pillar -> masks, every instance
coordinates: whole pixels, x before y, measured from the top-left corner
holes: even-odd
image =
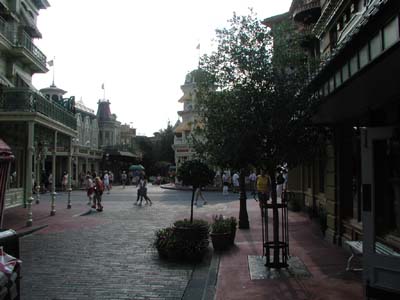
[[[50,215],[53,216],[54,216],[56,212],[55,207],[55,202],[57,193],[56,192],[56,186],[55,188],[56,180],[56,163],[57,143],[57,132],[58,131],[54,132],[54,142],[52,156],[52,180],[51,191],[52,189],[51,198],[51,210]]]
[[[79,159],[77,151],[78,152],[77,150],[76,152],[75,160],[76,162],[75,176],[76,180],[75,185],[76,188],[81,187],[79,186],[80,182],[80,178],[79,174],[80,176],[79,167]]]
[[[32,203],[34,199],[33,200],[32,189],[33,189],[32,182],[32,168],[34,149],[34,122],[28,122],[28,136],[26,156],[26,168],[25,189],[26,200],[28,212],[28,217],[26,225],[28,226],[32,226],[33,221],[32,212]]]
[[[85,173],[86,175],[88,171],[91,171],[89,165],[89,159],[90,158],[86,157],[86,163],[85,161],[86,166]]]
[[[70,141],[68,159],[68,199],[67,208],[70,209],[71,207],[71,194],[72,190],[71,186],[72,180],[72,165],[73,147],[73,141],[71,136]]]

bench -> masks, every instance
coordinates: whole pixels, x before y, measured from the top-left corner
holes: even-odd
[[[358,257],[362,256],[363,252],[363,242],[361,241],[345,241],[352,253],[347,262],[346,272],[347,271],[360,271],[363,269],[359,269],[351,268],[351,262],[355,256],[359,256]],[[400,253],[399,253],[395,251],[391,248],[379,242],[375,242],[375,247],[376,253],[385,255],[396,256],[400,257]]]

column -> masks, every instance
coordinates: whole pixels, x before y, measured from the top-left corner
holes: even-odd
[[[68,201],[67,208],[70,209],[71,207],[71,195],[72,187],[71,189],[72,177],[72,165],[73,147],[73,142],[72,137],[70,137],[70,141],[68,159]]]
[[[86,175],[88,171],[91,171],[89,165],[89,159],[90,158],[86,157],[86,163],[85,161],[86,165],[85,173]]]
[[[34,156],[35,160],[35,178],[36,184],[35,188],[36,194],[36,204],[39,204],[40,202],[40,185],[41,177],[40,179],[41,161],[41,154],[38,152],[42,150],[37,147],[36,147]]]
[[[32,226],[33,221],[32,214],[32,203],[34,199],[33,200],[32,189],[33,189],[32,182],[32,168],[34,149],[34,122],[28,122],[28,136],[26,156],[26,165],[25,192],[28,212],[28,219],[26,225],[28,226]]]
[[[76,151],[75,161],[76,161],[75,177],[76,179],[75,185],[76,189],[79,187],[80,181],[79,163],[79,157],[77,152],[79,151]]]
[[[57,143],[57,131],[55,131],[54,134],[54,142],[52,156],[52,176],[51,191],[52,189],[51,198],[51,210],[50,215],[53,216],[56,214],[55,206],[56,194],[57,196],[56,190],[56,186],[55,188],[56,182],[56,163]]]

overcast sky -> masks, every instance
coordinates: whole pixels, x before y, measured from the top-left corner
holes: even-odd
[[[40,11],[38,27],[44,37],[34,42],[50,61],[54,57],[55,85],[69,92],[65,96],[75,96],[77,101],[82,98],[85,105],[97,111],[97,101],[105,96],[111,103],[111,110],[122,123],[127,123],[136,128],[138,134],[150,136],[159,129],[166,128],[168,121],[174,124],[178,119],[177,111],[182,109],[182,104],[177,102],[182,95],[181,87],[187,73],[197,67],[199,55],[196,45],[200,44],[200,54],[209,53],[215,33],[215,29],[225,27],[235,11],[238,15],[247,15],[249,6],[253,8],[259,19],[286,12],[292,0],[147,0],[49,0],[51,7]],[[36,74],[33,78],[33,85],[39,89],[50,86],[54,70],[49,66],[50,71],[46,74]],[[103,82],[105,89],[101,88]]]

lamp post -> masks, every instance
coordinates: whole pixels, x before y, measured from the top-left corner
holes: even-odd
[[[36,194],[36,204],[40,204],[40,187],[41,189],[40,183],[42,178],[41,177],[41,171],[43,171],[43,162],[47,154],[47,144],[48,143],[39,141],[36,146],[36,184],[35,188]]]

